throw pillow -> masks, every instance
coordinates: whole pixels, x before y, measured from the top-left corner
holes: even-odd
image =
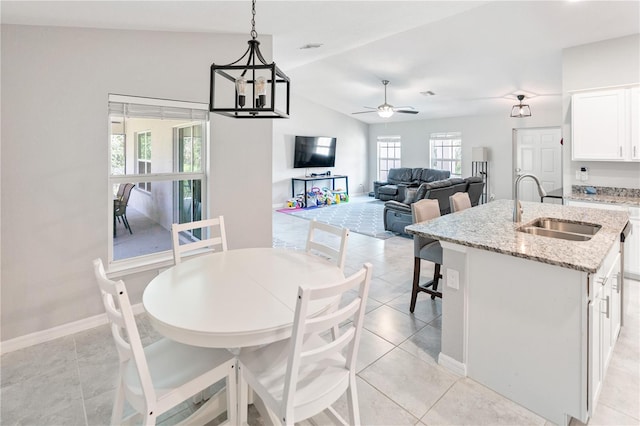
[[[417,189],[407,188],[405,198],[403,202],[405,204],[412,204],[416,199]]]
[[[422,183],[418,188],[416,192],[414,200],[416,201],[424,198],[430,186],[426,183]]]

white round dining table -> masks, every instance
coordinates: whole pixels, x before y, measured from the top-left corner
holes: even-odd
[[[162,272],[149,283],[143,294],[143,304],[153,328],[166,337],[185,344],[205,347],[240,348],[270,343],[290,337],[292,328],[297,298],[297,290],[300,285],[321,286],[344,279],[344,274],[335,264],[319,256],[298,251],[272,248],[248,248],[208,254],[185,261]],[[319,312],[327,308],[331,301],[315,301],[313,311]]]

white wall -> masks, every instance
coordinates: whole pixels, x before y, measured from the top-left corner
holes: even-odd
[[[640,83],[640,34],[619,38],[563,49],[563,130],[566,153],[563,166],[565,194],[570,190],[571,185],[589,185],[634,188],[640,188],[640,163],[622,162],[603,162],[585,161],[575,162],[571,160],[571,91]],[[587,182],[576,181],[574,172],[584,165],[589,171],[589,178]]]
[[[109,234],[108,195],[108,93],[208,103],[210,62],[228,63],[236,60],[246,48],[247,37],[190,33],[146,32],[3,25],[1,43],[1,107],[2,111],[1,216],[1,337],[3,341],[103,313],[90,261],[98,257],[106,260]],[[272,120],[236,120],[216,115],[211,118],[210,180],[208,191],[213,214],[225,214],[230,248],[271,245],[271,164]],[[151,271],[123,277],[134,303],[139,302],[143,288],[157,272]],[[261,36],[261,46],[266,57],[271,57],[271,39]],[[250,209],[244,202],[251,199]]]
[[[371,181],[375,180],[376,166],[376,142],[378,136],[400,135],[402,144],[402,166],[407,167],[429,167],[429,137],[431,133],[462,131],[463,160],[462,165],[462,174],[464,178],[471,175],[471,153],[473,147],[488,147],[489,194],[495,194],[496,199],[512,199],[512,130],[516,128],[561,127],[561,101],[559,96],[555,107],[544,110],[536,107],[534,100],[529,103],[532,109],[532,118],[509,118],[510,106],[505,109],[504,114],[496,115],[474,116],[380,124],[371,125],[369,135],[369,168],[372,174]]]
[[[369,179],[367,172],[367,164],[364,160],[368,154],[367,149],[368,125],[352,118],[319,105],[300,97],[292,96],[291,103],[291,119],[274,121],[273,156],[273,189],[272,202],[274,206],[280,207],[291,195],[291,178],[303,176],[307,169],[293,169],[294,139],[295,135],[308,136],[331,136],[337,138],[336,147],[336,162],[334,168],[326,168],[308,169],[309,173],[323,173],[330,169],[332,174],[348,175],[349,179],[349,190],[350,194],[362,193],[366,190]],[[344,186],[344,180],[335,180],[336,188]],[[319,182],[315,184],[330,186],[330,182]],[[302,192],[303,185],[296,187],[296,192]]]

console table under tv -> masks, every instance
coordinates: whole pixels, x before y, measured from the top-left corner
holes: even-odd
[[[309,176],[297,177],[291,178],[292,197],[295,197],[295,182],[297,181],[304,182],[304,198],[303,196],[304,207],[307,207],[306,202],[306,195],[308,191],[308,183],[311,182],[313,188],[313,182],[321,180],[331,180],[332,184],[331,189],[335,191],[335,179],[345,179],[345,191],[348,196],[348,176],[344,175],[323,175]]]

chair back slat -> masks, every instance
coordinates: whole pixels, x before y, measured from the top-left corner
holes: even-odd
[[[357,298],[347,305],[335,311],[313,317],[305,323],[305,334],[315,333],[319,333],[340,324],[352,316],[356,312],[360,305],[361,301]]]
[[[120,361],[123,362],[127,361],[132,358],[133,352],[131,346],[122,333],[123,329],[114,323],[111,327],[112,334],[119,356]]]
[[[115,324],[119,327],[124,329],[125,327],[124,319],[120,311],[116,308],[115,303],[113,297],[111,293],[107,293],[103,291],[102,295],[106,313],[109,321]]]
[[[372,272],[372,264],[366,263],[362,269],[340,282],[316,288],[305,286],[300,286],[298,293],[292,338],[283,396],[283,407],[292,406],[299,374],[301,368],[310,363],[320,362],[324,359],[342,357],[341,352],[345,347],[349,347],[345,361],[345,369],[349,370],[355,374],[355,359],[357,355],[362,327],[366,302],[368,295]],[[313,300],[329,298],[342,298],[344,292],[358,288],[358,297],[344,307],[336,310],[330,310],[319,315],[309,316],[309,303]],[[330,330],[349,317],[352,317],[352,324],[347,331],[321,345],[303,352],[304,336]]]
[[[355,327],[351,326],[348,330],[344,331],[339,337],[326,345],[303,352],[300,354],[301,360],[301,365],[312,363],[315,363],[334,354],[334,353],[341,352],[343,348],[352,343],[353,339],[355,336]]]
[[[191,252],[196,254],[198,250],[209,248],[215,251],[227,251],[226,233],[223,215],[215,218],[172,225],[172,237],[174,261],[177,264],[181,263],[182,259],[185,254]],[[180,233],[186,231],[190,231],[201,228],[202,234],[199,239],[192,235],[187,236],[190,241],[180,245]]]
[[[305,248],[306,252],[318,252],[328,257],[334,261],[341,270],[344,270],[346,255],[346,249],[348,240],[349,232],[348,228],[340,228],[314,220],[310,222],[307,241]]]

